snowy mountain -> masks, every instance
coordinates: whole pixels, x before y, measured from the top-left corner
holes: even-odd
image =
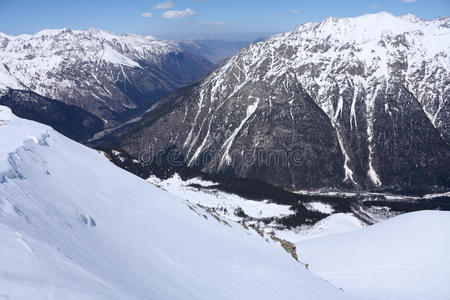
[[[0,33],[0,90],[11,89],[31,91],[45,97],[79,107],[103,119],[106,127],[114,126],[151,106],[162,96],[176,88],[184,86],[209,71],[213,65],[205,59],[182,50],[176,42],[159,40],[149,36],[121,35],[95,29],[81,31],[66,29],[59,30],[45,30],[32,35],[11,36]]]
[[[186,165],[199,168],[207,173],[259,179],[290,190],[327,188],[380,189],[407,192],[423,192],[448,189],[450,185],[449,107],[450,89],[450,37],[449,18],[423,20],[411,15],[396,17],[387,12],[346,19],[329,18],[320,23],[306,23],[289,32],[249,46],[225,62],[196,85],[175,92],[165,98],[135,126],[125,134],[121,133],[112,145],[138,158],[174,150]]]
[[[101,153],[83,146],[66,138],[49,127],[14,116],[9,108],[0,105],[0,296],[7,299],[245,299],[289,298],[296,294],[305,299],[347,299],[348,294],[314,275],[282,249],[279,243],[269,237],[263,238],[254,230],[220,218],[196,205],[170,194],[115,166]]]

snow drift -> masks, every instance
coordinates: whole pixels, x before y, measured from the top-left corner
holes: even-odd
[[[359,230],[300,241],[296,243],[299,257],[310,265],[310,269],[316,274],[339,286],[359,299],[450,299],[450,212],[436,211],[421,211],[402,215]]]

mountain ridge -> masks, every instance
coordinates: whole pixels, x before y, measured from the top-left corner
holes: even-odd
[[[450,187],[449,168],[450,158],[448,134],[450,101],[449,76],[450,64],[450,29],[446,27],[447,17],[426,21],[411,16],[397,17],[387,13],[345,19],[329,18],[320,23],[308,23],[297,27],[289,32],[249,46],[223,63],[200,82],[182,93],[176,92],[165,98],[132,129],[129,135],[124,134],[115,140],[118,147],[136,157],[145,149],[151,147],[156,153],[175,147],[185,159],[187,165],[198,165],[208,173],[232,172],[235,176],[262,179],[290,189],[317,188],[314,184],[302,184],[300,180],[321,169],[319,165],[329,167],[337,160],[322,154],[313,159],[300,144],[298,149],[306,155],[297,168],[286,168],[297,175],[264,176],[264,168],[255,164],[245,167],[240,152],[261,150],[254,139],[260,137],[266,141],[263,151],[280,150],[280,145],[292,145],[289,134],[298,129],[281,129],[279,121],[266,121],[280,113],[285,121],[299,122],[309,114],[317,121],[317,112],[301,109],[301,92],[294,92],[287,87],[298,85],[327,116],[334,129],[333,138],[338,142],[337,161],[342,161],[340,171],[333,171],[320,186],[346,185],[355,188],[391,188],[395,190],[446,188]],[[326,148],[311,135],[306,134],[310,142],[302,143],[312,149]],[[385,155],[404,159],[398,164],[381,166]],[[197,158],[206,150],[217,154],[217,158],[207,161]],[[156,116],[157,111],[167,105],[172,111]],[[267,119],[260,127],[253,125],[255,119]],[[284,172],[280,166],[269,165],[271,171]],[[280,110],[275,114],[270,108],[278,101]],[[238,154],[236,160],[229,160],[229,150]],[[384,149],[378,147],[383,140],[390,145]],[[426,143],[420,139],[421,135],[430,137]],[[252,111],[257,99],[259,108]],[[251,116],[245,114],[248,109],[252,110]],[[391,136],[385,136],[390,131],[396,132]],[[310,125],[304,123],[303,130]],[[434,146],[427,150],[429,144]],[[423,178],[416,177],[422,173]]]
[[[42,96],[77,106],[103,119],[107,128],[115,126],[147,109],[161,97],[174,89],[188,84],[195,79],[203,75],[211,69],[213,64],[203,58],[182,50],[174,41],[157,40],[153,37],[130,34],[117,34],[97,29],[80,30],[58,29],[41,31],[33,35],[26,34],[17,36],[0,35],[0,89],[30,90]]]

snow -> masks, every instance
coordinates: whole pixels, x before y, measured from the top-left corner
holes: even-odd
[[[122,65],[132,67],[140,67],[140,65],[136,62],[122,54],[119,53],[113,49],[109,46],[106,46],[103,51],[102,58],[104,60],[113,64]]]
[[[445,193],[429,194],[426,195],[422,198],[427,198],[427,199],[439,197],[443,197],[445,196],[450,197],[450,192],[443,192]]]
[[[316,224],[314,226],[315,231],[313,235],[309,235],[310,238],[314,237],[323,236],[340,233],[352,231],[363,227],[365,225],[361,221],[351,214],[338,213],[330,216],[320,221]],[[302,239],[306,239],[305,237]]]
[[[374,155],[373,135],[374,117],[374,111],[375,101],[379,93],[382,89],[381,85],[376,85],[375,91],[374,91],[372,96],[368,102],[366,107],[368,123],[367,124],[368,147],[369,153],[369,169],[367,173],[373,184],[380,186],[382,183],[377,173],[372,164]]]
[[[2,89],[13,88],[18,89],[20,88],[20,84],[16,78],[12,75],[10,73],[5,67],[3,64],[0,64],[0,90]]]
[[[350,161],[350,159],[346,151],[343,143],[341,134],[337,128],[336,129],[336,131],[340,148],[343,154],[344,158],[344,165],[343,165],[345,173],[345,176],[343,181],[345,182],[349,180],[354,184],[356,185],[357,184],[353,178],[353,172],[350,167],[349,165]],[[336,127],[336,124],[333,121],[333,126]]]
[[[109,67],[135,68],[140,66],[138,62],[145,62],[160,67],[161,63],[161,57],[170,53],[177,53],[182,50],[175,41],[157,40],[151,37],[132,34],[122,35],[96,29],[81,30],[59,29],[47,29],[31,35],[27,34],[15,36],[0,34],[0,89],[24,87],[44,96],[54,99],[61,95],[65,97],[69,91],[75,91],[84,95],[88,90],[80,87],[80,82],[66,76],[61,77],[62,73],[66,74],[66,68],[85,68],[87,73],[85,84],[100,83],[95,74],[95,69],[99,69],[105,63],[115,65]],[[104,71],[99,77],[103,78],[113,76]],[[95,96],[101,99],[101,93]],[[5,70],[5,66],[9,67],[9,71]]]
[[[302,241],[335,234],[353,231],[361,228],[365,225],[352,214],[337,213],[321,220],[312,226],[303,226],[299,228],[292,230],[282,230],[276,231],[276,235],[281,238],[295,243]],[[298,253],[300,255],[303,253],[299,250]]]
[[[220,222],[198,206],[171,194],[115,166],[101,153],[78,144],[57,133],[49,127],[15,117],[8,108],[0,106],[0,175],[0,253],[0,298],[15,299],[261,299],[288,298],[298,294],[304,299],[341,299],[347,297],[346,293],[314,275],[297,262],[274,241],[261,238],[257,233],[233,222]]]
[[[296,242],[297,250],[300,260],[309,264],[309,269],[318,275],[341,287],[345,290],[359,299],[450,299],[450,231],[450,212],[434,211],[420,211],[401,215],[374,225],[349,232],[324,236]]]
[[[184,147],[186,147],[191,140],[192,135],[195,128],[194,129],[197,120],[201,111],[203,104],[204,95],[204,91],[202,90],[199,94],[198,109],[197,113],[194,119],[193,124],[190,131],[188,136],[185,142]]]
[[[246,215],[256,218],[261,218],[280,217],[293,214],[295,212],[290,210],[290,206],[277,204],[266,201],[256,201],[243,198],[233,194],[230,194],[216,190],[201,190],[190,186],[196,184],[205,187],[213,187],[216,183],[195,178],[183,181],[177,173],[170,178],[165,180],[161,180],[154,176],[150,177],[148,181],[181,198],[202,206],[213,209],[224,218],[235,221],[240,221],[243,219],[234,215],[235,210],[239,207],[243,210]]]
[[[221,165],[225,162],[229,164],[231,161],[230,152],[229,154],[230,149],[233,144],[234,140],[238,134],[245,124],[257,110],[260,99],[253,97],[249,97],[251,98],[255,98],[255,101],[247,107],[246,116],[241,122],[239,125],[225,142],[221,148],[225,148],[225,150],[220,162],[220,166]]]
[[[332,205],[322,203],[320,202],[311,202],[310,201],[309,206],[314,210],[328,214],[334,213],[332,212],[334,211],[333,208],[330,206]]]
[[[372,182],[376,185],[380,185],[382,184],[377,173],[373,167],[371,159],[369,161],[369,168],[368,175]],[[370,152],[369,157],[370,159],[372,154]],[[369,148],[370,149],[371,149],[370,145]]]

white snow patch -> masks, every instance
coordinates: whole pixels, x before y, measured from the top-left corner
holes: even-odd
[[[337,213],[323,219],[312,226],[302,226],[298,228],[291,230],[286,230],[276,231],[276,235],[283,239],[288,240],[294,243],[305,240],[331,235],[352,231],[356,230],[364,226],[364,224],[352,214]],[[298,250],[299,257],[302,253],[301,250]]]
[[[231,136],[226,140],[222,147],[222,148],[226,148],[220,162],[220,166],[222,166],[225,162],[229,164],[231,162],[231,158],[229,154],[229,151],[233,143],[235,138],[239,132],[245,124],[250,117],[254,114],[257,109],[260,99],[258,98],[252,97],[248,97],[250,98],[254,98],[255,102],[247,107],[246,116],[241,122],[239,126],[235,129]]]
[[[20,89],[21,86],[17,79],[8,71],[2,63],[0,63],[0,89],[8,89],[6,88]]]
[[[373,167],[372,165],[372,161],[369,161],[369,168],[368,175],[372,182],[373,183],[378,186],[382,184],[380,179],[377,173]]]
[[[450,212],[434,211],[420,211],[401,215],[374,225],[350,232],[325,236],[313,239],[300,241],[296,243],[300,260],[309,264],[309,268],[316,274],[343,288],[347,292],[359,299],[448,299],[450,295],[450,229]]]
[[[136,62],[122,54],[118,52],[109,46],[105,46],[101,58],[105,61],[110,62],[110,63],[124,66],[133,67],[140,67],[140,65]]]
[[[309,203],[308,203],[311,209],[324,213],[329,214],[333,213],[334,211],[331,205],[319,202],[311,202]]]
[[[336,130],[336,131],[338,139],[339,145],[344,156],[344,170],[345,176],[343,181],[345,182],[348,180],[349,180],[354,184],[356,185],[357,184],[353,178],[353,172],[350,167],[349,165],[350,161],[350,159],[345,149],[342,139],[342,137],[337,127]]]

